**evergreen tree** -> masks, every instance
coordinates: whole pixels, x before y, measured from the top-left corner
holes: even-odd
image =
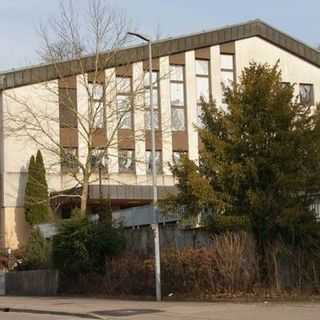
[[[34,187],[34,181],[36,173],[36,165],[34,156],[32,155],[30,158],[28,170],[27,180],[25,189],[24,204],[26,221],[30,224],[32,225],[32,211],[34,204],[34,196],[35,192]]]
[[[294,97],[294,85],[283,84],[279,67],[252,63],[243,72],[237,84],[225,89],[225,95],[228,111],[221,111],[213,102],[203,105],[202,119],[204,127],[198,130],[204,146],[199,165],[185,158],[179,163],[174,165],[172,169],[178,180],[178,193],[167,198],[164,206],[170,210],[182,209],[184,215],[195,215],[202,211],[209,212],[209,217],[214,221],[219,216],[235,216],[248,218],[261,258],[261,266],[266,265],[266,251],[277,240],[281,239],[291,246],[304,246],[307,250],[319,244],[319,224],[311,207],[312,195],[320,190],[320,113],[318,107],[313,109],[309,106],[300,104]]]
[[[33,225],[41,223],[44,223],[48,221],[49,208],[48,203],[48,188],[46,180],[46,174],[43,160],[42,155],[40,151],[38,151],[35,160],[34,156],[31,156],[29,164],[27,181],[25,191],[25,210],[26,220],[29,224]]]

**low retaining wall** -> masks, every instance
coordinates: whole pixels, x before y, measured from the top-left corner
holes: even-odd
[[[177,249],[209,247],[213,243],[209,233],[202,229],[195,229],[191,230],[181,229],[175,224],[160,225],[160,245],[161,249],[173,248]],[[127,248],[128,252],[135,252],[148,255],[154,255],[154,236],[153,231],[149,225],[144,227],[136,228],[135,229],[129,228],[125,229],[125,235],[127,242]]]
[[[7,295],[40,296],[53,296],[57,294],[58,288],[59,273],[55,270],[35,270],[33,271],[26,271],[10,272],[6,273],[5,278],[5,291]]]

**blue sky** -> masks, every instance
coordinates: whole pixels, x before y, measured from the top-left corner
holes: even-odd
[[[173,36],[205,30],[258,18],[263,20],[277,28],[313,46],[320,44],[320,0],[314,0],[193,0],[110,0],[118,6],[126,10],[128,16],[132,19],[134,24],[139,31],[153,35],[160,33],[161,37]],[[39,37],[36,30],[41,21],[45,22],[47,18],[58,12],[59,0],[0,0],[0,70],[5,70],[38,62],[37,49],[39,45]],[[76,0],[77,4],[83,9],[87,0]]]

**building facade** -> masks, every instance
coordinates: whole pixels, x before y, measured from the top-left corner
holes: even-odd
[[[150,109],[148,102],[148,90],[152,85],[156,120],[156,145],[157,181],[160,196],[174,190],[175,181],[170,170],[170,163],[184,154],[194,161],[198,162],[201,143],[195,125],[199,125],[200,97],[208,100],[211,95],[219,107],[227,108],[224,102],[222,84],[229,85],[238,78],[244,68],[252,61],[274,65],[278,62],[282,73],[283,82],[295,84],[295,94],[307,103],[314,104],[320,100],[320,52],[304,44],[260,21],[256,20],[242,24],[178,38],[172,38],[155,42],[153,46],[153,84],[148,83],[147,47],[143,45],[120,50],[119,58],[103,66],[101,85],[107,80],[114,82],[114,89],[102,95],[96,94],[97,101],[108,100],[107,105],[115,108],[126,100],[138,85],[144,94],[138,97],[143,108],[135,108],[133,112],[126,114],[112,144],[112,157],[108,157],[102,163],[108,173],[107,178],[102,177],[102,188],[98,183],[98,178],[90,185],[89,198],[93,204],[102,193],[103,197],[110,197],[114,208],[126,208],[149,203],[152,199]],[[41,149],[47,166],[48,184],[51,192],[59,192],[73,187],[74,183],[61,164],[44,148],[35,143],[30,137],[10,134],[6,128],[7,113],[19,115],[24,100],[36,112],[43,110],[59,121],[46,124],[49,133],[58,137],[66,152],[73,156],[84,157],[84,143],[77,121],[68,115],[64,108],[66,96],[71,100],[77,110],[88,111],[88,94],[82,85],[80,72],[71,68],[73,62],[66,62],[64,79],[60,79],[53,65],[42,65],[0,74],[1,146],[0,166],[1,188],[0,192],[1,214],[1,247],[14,248],[25,242],[28,228],[24,219],[24,192],[28,162],[32,154]],[[110,108],[105,108],[100,118],[99,132],[95,138],[98,153],[104,138],[110,136],[110,125],[106,120]],[[88,56],[86,63],[86,75],[89,80],[92,72],[92,65]],[[45,137],[42,145],[49,143]],[[68,126],[63,125],[68,118]]]

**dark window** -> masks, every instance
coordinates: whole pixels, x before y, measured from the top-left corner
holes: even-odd
[[[306,105],[310,106],[314,105],[314,89],[312,84],[300,84],[299,87],[299,89],[300,103]]]
[[[61,161],[62,171],[64,172],[73,171],[77,171],[78,169],[78,148],[76,147],[63,147],[61,154]]]
[[[133,172],[135,168],[134,150],[119,150],[119,156],[118,154],[119,164],[119,171],[122,172]]]
[[[151,174],[152,172],[152,152],[148,150],[147,150],[145,154],[146,160],[146,164],[147,174]],[[162,172],[162,166],[161,155],[162,157],[161,151],[156,151],[155,153],[156,171],[158,174]]]
[[[99,167],[106,171],[108,167],[108,158],[106,149],[101,148],[97,148],[93,150],[91,156],[91,167],[94,169],[98,169]]]

